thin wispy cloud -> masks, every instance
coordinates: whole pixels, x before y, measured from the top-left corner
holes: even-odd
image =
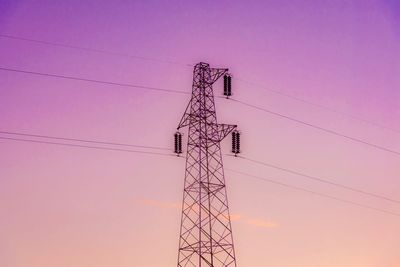
[[[269,228],[275,228],[279,225],[276,222],[268,220],[260,219],[247,219],[245,222],[249,225],[256,226],[254,227]]]
[[[272,220],[268,220],[260,218],[255,218],[236,213],[234,214],[230,214],[230,218],[231,222],[240,222],[254,227],[261,228],[274,228],[278,227],[278,223]],[[160,201],[152,199],[142,199],[137,201],[141,205],[149,207],[157,208],[162,209],[181,210],[181,204],[177,202],[172,202]],[[224,220],[228,220],[228,215],[222,214],[219,216]],[[190,207],[193,209],[198,211],[198,208]]]

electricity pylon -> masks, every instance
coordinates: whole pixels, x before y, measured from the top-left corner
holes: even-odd
[[[178,126],[178,130],[183,127],[189,126],[183,199],[178,260],[178,267],[205,267],[209,266],[216,267],[236,267],[236,263],[228,204],[220,143],[229,133],[235,129],[237,125],[218,124],[216,114],[212,85],[222,76],[227,73],[228,69],[210,68],[208,63],[199,63],[194,66],[192,93],[191,99]]]

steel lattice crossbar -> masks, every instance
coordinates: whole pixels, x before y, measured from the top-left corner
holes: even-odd
[[[232,234],[221,152],[220,141],[236,128],[236,125],[218,124],[216,114],[212,85],[222,76],[227,73],[227,69],[210,68],[209,64],[199,63],[194,67],[193,78],[192,97],[179,124],[178,129],[188,126],[188,137],[185,178],[182,211],[178,261],[178,267],[186,267],[190,266],[199,267],[203,266],[222,267],[236,267],[235,255]]]

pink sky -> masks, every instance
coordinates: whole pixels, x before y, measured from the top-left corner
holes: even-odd
[[[314,1],[101,1],[5,0],[0,2],[0,33],[22,37],[183,63],[179,65],[52,46],[0,37],[0,67],[59,74],[187,91],[191,91],[192,69],[184,65],[205,61],[216,67],[229,67],[232,73],[234,98],[400,152],[400,5],[394,0]],[[169,267],[176,266],[184,169],[184,158],[105,151],[0,140],[0,266],[9,267]],[[226,177],[238,267],[400,267],[400,217],[317,196],[226,171]],[[172,147],[172,136],[188,102],[189,95],[172,94],[0,71],[0,130],[167,147]],[[341,138],[264,113],[219,97],[216,101],[219,122],[239,125],[242,135],[243,156],[281,166],[395,199],[400,199],[400,156]],[[400,204],[358,194],[263,166],[255,165],[242,159],[225,156],[225,167],[400,214]],[[272,93],[259,85],[369,120],[398,131],[382,128],[333,112]],[[214,88],[216,96],[223,92],[220,81]],[[229,153],[229,139],[222,144],[225,152]]]

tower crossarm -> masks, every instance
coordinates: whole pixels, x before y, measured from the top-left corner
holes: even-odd
[[[190,113],[190,109],[192,100],[190,100],[181,119],[178,125],[177,130],[178,130],[189,125],[190,123],[190,118],[193,117]]]
[[[221,77],[225,74],[228,73],[228,69],[226,68],[210,68],[211,70],[211,79],[210,83],[212,84],[214,83]]]
[[[238,125],[221,124],[217,124],[217,135],[215,138],[214,136],[209,139],[214,142],[219,142],[221,141],[233,131],[237,126]]]
[[[206,125],[210,127],[215,134],[212,134],[212,137],[208,136],[207,139],[213,142],[219,142],[221,141],[227,136],[236,128],[237,128],[237,125],[224,124],[206,123]],[[178,130],[189,125],[191,120],[195,120],[197,119],[195,115],[185,113],[181,121],[178,126]]]

